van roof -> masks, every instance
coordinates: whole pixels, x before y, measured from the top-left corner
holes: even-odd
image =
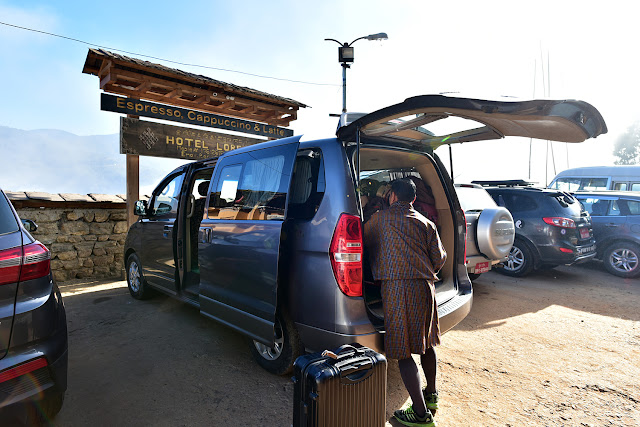
[[[554,180],[561,177],[589,177],[608,176],[621,177],[636,176],[640,177],[640,165],[614,165],[612,166],[593,166],[572,168],[559,172],[554,179]]]

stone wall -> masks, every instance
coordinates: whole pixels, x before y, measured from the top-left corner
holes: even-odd
[[[122,198],[119,202],[91,202],[43,201],[39,204],[33,200],[16,200],[15,194],[7,193],[21,219],[32,219],[38,226],[38,230],[31,233],[33,237],[45,244],[51,252],[51,265],[54,277],[59,282],[77,278],[124,278],[123,256],[125,239],[128,231],[126,210]]]

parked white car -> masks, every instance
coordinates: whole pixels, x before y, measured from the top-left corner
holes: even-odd
[[[490,271],[493,266],[499,264],[507,259],[515,238],[515,231],[514,222],[511,214],[505,207],[499,207],[485,189],[475,184],[454,184],[461,205],[465,213],[467,231],[466,240],[466,261],[467,271],[471,280],[475,280],[483,273]]]

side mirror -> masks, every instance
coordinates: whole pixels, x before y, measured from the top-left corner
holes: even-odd
[[[25,229],[29,232],[33,232],[37,231],[38,227],[36,223],[34,221],[27,219],[21,219],[21,221]]]
[[[139,200],[135,202],[134,209],[134,214],[138,216],[146,216],[147,212],[147,202],[144,200]]]

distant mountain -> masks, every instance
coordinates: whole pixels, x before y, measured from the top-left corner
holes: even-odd
[[[79,193],[126,194],[126,172],[125,155],[119,153],[119,134],[84,136],[80,136],[60,130],[35,130],[29,131],[0,126],[0,187],[5,190],[20,191],[40,191],[52,193]],[[142,157],[140,163],[140,188],[142,194],[148,194],[168,172],[183,162],[175,160],[147,157]]]

